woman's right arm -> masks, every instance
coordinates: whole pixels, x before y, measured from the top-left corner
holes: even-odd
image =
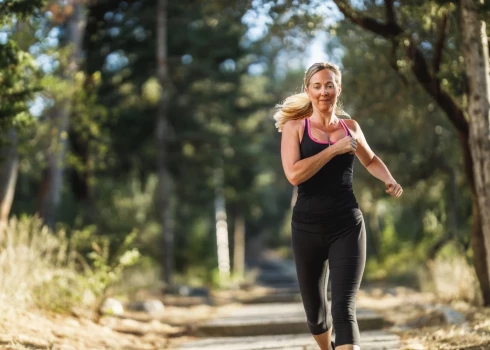
[[[315,174],[329,161],[335,156],[339,154],[345,153],[346,149],[342,147],[345,142],[338,142],[334,145],[338,147],[329,147],[317,154],[308,158],[300,159],[300,133],[302,130],[302,121],[288,121],[284,126],[282,131],[281,150],[281,156],[283,168],[288,181],[294,186],[296,186],[312,177]]]

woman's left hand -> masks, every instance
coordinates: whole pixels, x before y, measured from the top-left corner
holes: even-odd
[[[396,183],[396,181],[392,180],[385,183],[386,191],[386,193],[390,194],[392,196],[397,198],[400,197],[403,192],[403,189],[400,184]]]

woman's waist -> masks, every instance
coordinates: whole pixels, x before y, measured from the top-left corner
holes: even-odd
[[[343,186],[329,187],[318,187],[302,186],[298,186],[298,201],[313,201],[313,203],[320,202],[331,202],[333,203],[347,199],[355,199],[355,197],[352,186],[348,185]]]
[[[319,212],[317,211],[304,211],[295,207],[292,214],[292,222],[294,223],[301,224],[326,226],[331,228],[338,226],[340,227],[354,225],[358,224],[363,217],[362,213],[358,206],[356,205],[349,208],[336,208],[335,210]]]
[[[299,192],[293,211],[309,212],[311,213],[328,214],[330,213],[335,214],[341,212],[348,211],[359,207],[355,196],[351,188],[350,190],[340,191],[333,193],[318,193],[313,195],[303,192]]]

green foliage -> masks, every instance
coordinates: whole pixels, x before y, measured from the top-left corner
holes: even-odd
[[[5,17],[0,17],[0,25],[5,25],[5,22],[11,19],[11,16],[21,18],[25,18],[30,16],[43,6],[46,2],[46,0],[4,0],[0,2],[0,13]]]
[[[170,96],[168,115],[172,130],[169,140],[168,166],[173,178],[174,197],[170,200],[175,210],[175,227],[177,267],[184,275],[197,263],[211,269],[216,263],[214,233],[214,172],[217,167],[224,167],[226,200],[229,211],[229,225],[233,228],[234,213],[245,215],[252,235],[265,231],[272,236],[277,234],[279,227],[274,224],[284,216],[282,209],[289,202],[275,197],[275,193],[283,193],[287,183],[276,174],[280,161],[274,148],[279,136],[271,123],[269,110],[278,101],[270,79],[265,76],[248,76],[247,71],[249,66],[262,58],[256,45],[242,44],[247,28],[240,19],[251,6],[244,3],[231,6],[217,0],[196,5],[189,1],[169,3],[169,63],[170,82],[167,86]],[[102,230],[116,235],[121,232],[120,225],[130,226],[132,214],[123,215],[113,212],[118,206],[112,193],[127,192],[129,180],[137,176],[142,184],[155,172],[154,130],[159,89],[155,82],[155,44],[153,35],[133,35],[137,32],[152,33],[155,26],[154,5],[122,7],[117,1],[109,1],[104,4],[91,4],[86,40],[87,59],[86,66],[89,72],[101,71],[101,84],[97,90],[98,103],[106,106],[109,118],[101,124],[110,129],[106,160],[107,166],[97,178],[94,187],[101,196],[95,200],[99,209],[96,221]],[[151,233],[143,234],[145,248],[141,248],[156,259],[160,258],[156,210],[149,210],[146,217]],[[128,59],[119,67],[102,66],[109,52]],[[120,34],[111,35],[110,28],[118,28]],[[257,205],[264,200],[268,205]]]
[[[28,102],[39,88],[38,83],[37,68],[31,55],[26,51],[20,48],[16,41],[12,39],[12,32],[16,32],[15,27],[21,20],[25,20],[34,13],[44,4],[44,0],[24,1],[26,0],[16,0],[14,1],[4,1],[0,2],[0,25],[5,36],[0,45],[0,130],[7,130],[13,126],[19,131],[25,129],[32,124],[32,120],[28,110]],[[5,132],[0,137],[0,147],[4,141]]]
[[[400,201],[387,197],[382,184],[356,164],[355,191],[365,218],[368,232],[368,278],[414,275],[403,259],[413,258],[415,264],[423,260],[433,244],[449,231],[463,248],[468,246],[467,234],[471,212],[469,192],[465,187],[461,155],[454,130],[443,113],[418,85],[411,75],[409,62],[403,58],[403,45],[397,45],[393,58],[388,55],[392,44],[343,21],[327,27],[326,23],[337,15],[325,19],[325,1],[315,0],[258,1],[251,2],[214,0],[203,2],[169,1],[168,40],[169,95],[168,116],[171,129],[168,140],[168,168],[173,178],[170,202],[174,215],[176,266],[181,277],[193,284],[214,284],[217,274],[214,212],[215,186],[213,175],[217,168],[223,169],[229,231],[233,233],[236,217],[243,216],[246,223],[247,241],[262,234],[270,247],[289,247],[290,202],[292,189],[283,174],[279,152],[281,134],[276,131],[271,117],[273,105],[300,90],[304,72],[305,46],[316,33],[323,30],[328,37],[325,47],[330,58],[343,66],[343,100],[345,109],[361,126],[372,148],[385,162],[406,191]],[[57,288],[72,301],[81,294],[70,295],[70,284],[77,290],[88,288],[98,295],[118,279],[124,264],[118,246],[132,256],[134,247],[155,265],[161,258],[161,231],[155,197],[157,183],[155,137],[156,105],[161,93],[156,76],[156,2],[152,0],[124,1],[108,0],[87,2],[88,20],[84,40],[84,60],[73,84],[68,84],[60,72],[66,63],[67,50],[33,37],[23,40],[12,35],[0,51],[0,128],[33,125],[28,136],[23,136],[21,146],[30,151],[21,161],[19,183],[14,204],[14,213],[33,213],[52,137],[50,120],[67,94],[74,95],[68,137],[70,149],[67,159],[66,179],[60,216],[63,226],[79,230],[69,238],[79,240],[78,251],[90,255],[83,277],[62,272],[43,288]],[[444,83],[443,87],[463,103],[465,90],[456,22],[458,10],[451,1],[418,1],[398,7],[400,23],[415,33],[429,62],[434,58],[437,28],[443,15],[448,14],[447,43],[438,75]],[[42,36],[54,41],[62,39],[63,25],[40,20]],[[12,11],[27,14],[22,8],[42,2],[0,2],[0,8],[8,6],[9,27],[15,25],[16,16]],[[384,19],[385,11],[379,2],[365,1],[358,4],[376,18]],[[34,96],[42,98],[44,109],[37,119],[28,116],[28,107]],[[249,36],[253,22],[265,19],[271,24],[261,36]],[[51,61],[40,80],[33,60],[47,57]],[[127,232],[132,232],[132,244],[126,243]]]
[[[5,130],[12,126],[21,129],[32,124],[32,120],[28,111],[28,101],[38,89],[36,72],[36,67],[32,57],[26,52],[20,50],[15,42],[9,41],[4,44],[0,44],[0,84],[0,129]]]
[[[138,261],[140,257],[139,251],[132,246],[136,237],[136,231],[134,231],[126,236],[123,242],[118,248],[116,253],[110,254],[110,241],[107,239],[103,239],[100,245],[93,241],[92,246],[93,251],[87,254],[93,268],[86,272],[85,278],[90,290],[97,296],[101,296],[105,294],[108,288],[121,281],[123,271],[128,267],[135,265]]]

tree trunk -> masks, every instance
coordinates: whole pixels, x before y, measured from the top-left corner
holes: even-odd
[[[490,281],[490,157],[490,77],[488,45],[485,22],[479,18],[476,3],[472,0],[461,0],[461,24],[463,39],[463,53],[468,85],[468,113],[470,120],[469,144],[473,163],[473,174],[476,197],[477,211],[472,214],[479,217],[482,239],[477,242],[472,242],[472,246],[476,249],[476,244],[481,244],[486,254],[479,253],[475,260],[481,260],[475,264],[480,263],[486,270],[486,279]],[[490,305],[490,288],[484,296],[484,305]]]
[[[57,218],[57,210],[60,203],[63,186],[65,157],[67,149],[68,138],[69,120],[71,114],[73,101],[73,90],[66,92],[66,95],[58,102],[54,110],[53,119],[53,141],[50,148],[48,156],[48,168],[45,180],[46,187],[41,193],[40,206],[41,204],[40,213],[47,225],[53,229]],[[66,20],[66,40],[63,46],[71,46],[72,51],[69,55],[67,65],[64,70],[64,77],[69,84],[74,88],[75,85],[74,80],[76,72],[79,70],[79,64],[81,57],[83,41],[83,35],[85,31],[86,21],[86,12],[85,7],[81,1],[72,0],[73,11]]]
[[[217,168],[214,175],[215,179],[215,208],[216,230],[217,255],[218,259],[218,267],[220,279],[220,283],[227,281],[230,275],[230,258],[229,249],[228,232],[227,217],[224,193],[224,172],[222,168]]]
[[[93,162],[91,158],[91,152],[89,144],[90,140],[86,138],[75,128],[71,128],[69,136],[69,140],[72,154],[76,155],[83,166],[82,170],[76,167],[71,168],[69,176],[71,187],[71,191],[75,197],[84,224],[87,225],[94,223],[96,216],[96,211],[94,191],[94,176]]]
[[[173,229],[171,224],[170,197],[170,179],[167,167],[167,149],[166,145],[169,133],[169,129],[167,115],[167,109],[169,97],[168,88],[168,69],[167,64],[168,60],[167,47],[167,18],[168,0],[159,0],[157,14],[157,68],[158,77],[161,89],[161,94],[158,106],[157,116],[156,137],[156,141],[158,153],[157,160],[159,186],[158,184],[157,200],[159,207],[159,214],[162,231],[162,240],[163,248],[162,267],[163,279],[167,287],[172,286],[173,282],[174,256],[174,240]]]
[[[17,136],[15,131],[11,129],[8,134],[8,142],[0,152],[0,242],[3,238],[14,196],[18,172],[18,156],[16,146]]]
[[[234,238],[233,263],[234,274],[241,279],[244,277],[245,267],[245,238],[246,234],[245,227],[245,223],[242,215],[240,213],[235,217]]]

